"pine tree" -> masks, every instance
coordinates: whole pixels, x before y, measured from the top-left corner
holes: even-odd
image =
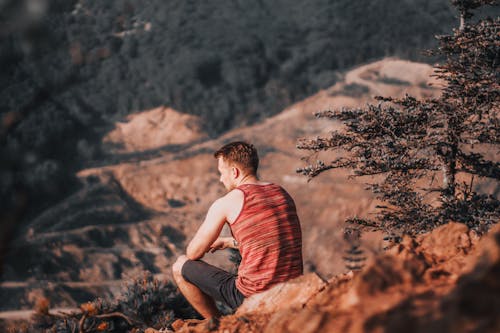
[[[408,95],[403,98],[377,97],[379,103],[362,109],[347,109],[317,112],[316,116],[339,120],[345,125],[343,130],[331,132],[330,136],[299,140],[296,148],[310,150],[314,153],[324,150],[337,152],[339,157],[328,164],[320,161],[296,170],[310,179],[329,169],[344,168],[352,169],[355,177],[372,176],[368,188],[386,205],[379,205],[375,219],[352,218],[348,222],[393,233],[417,234],[452,220],[464,223],[481,232],[500,220],[500,202],[496,196],[480,193],[474,186],[478,179],[486,179],[499,185],[500,175],[500,162],[486,159],[485,150],[500,150],[500,18],[486,19],[469,24],[472,10],[483,5],[498,5],[498,0],[451,0],[460,13],[460,27],[450,35],[438,36],[439,48],[428,54],[444,56],[444,62],[436,67],[436,76],[446,83],[441,96],[437,98],[418,100]]]

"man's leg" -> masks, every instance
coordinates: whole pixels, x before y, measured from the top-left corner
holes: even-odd
[[[172,268],[173,270],[173,276],[181,292],[195,309],[205,318],[219,317],[221,315],[216,306],[214,301],[211,297],[204,293],[197,287],[193,284],[185,280],[182,275],[182,268],[184,264],[188,259],[184,254],[177,259]]]

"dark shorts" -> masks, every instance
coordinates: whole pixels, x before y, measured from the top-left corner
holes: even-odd
[[[214,299],[225,303],[234,310],[244,301],[244,295],[237,289],[235,284],[236,280],[236,275],[232,274],[212,265],[200,260],[187,260],[184,264],[181,272],[184,279],[200,288],[204,293],[210,296]]]

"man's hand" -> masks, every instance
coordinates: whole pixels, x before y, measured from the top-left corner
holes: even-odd
[[[210,247],[208,251],[212,253],[218,250],[222,250],[228,248],[233,248],[237,249],[238,245],[235,239],[231,237],[218,237]]]
[[[224,225],[227,221],[228,212],[230,211],[232,207],[241,207],[244,200],[243,192],[234,189],[223,197],[216,200],[211,206],[208,211],[204,221],[187,247],[186,252],[186,256],[191,260],[197,260],[203,257],[207,252],[211,251],[212,245],[215,244],[220,234]],[[230,246],[230,242],[226,243],[224,248],[220,242],[217,242],[218,246],[215,247],[214,250],[225,248]],[[227,237],[228,240],[233,238]]]

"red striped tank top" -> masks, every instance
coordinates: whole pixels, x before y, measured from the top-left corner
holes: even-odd
[[[234,237],[238,242],[242,260],[239,267],[236,286],[244,296],[248,296],[267,289],[273,285],[297,277],[303,273],[301,228],[294,201],[290,196],[281,186],[274,184],[261,185],[251,184],[245,184],[238,187],[244,194],[244,204],[238,217],[230,226]]]

